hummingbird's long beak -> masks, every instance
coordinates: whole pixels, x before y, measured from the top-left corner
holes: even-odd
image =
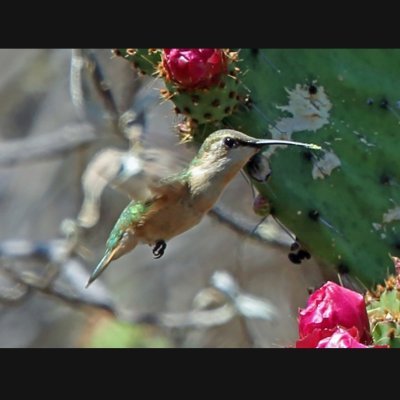
[[[255,139],[254,141],[240,141],[241,145],[259,148],[260,148],[271,145],[294,145],[316,150],[320,150],[322,148],[319,146],[314,144],[310,144],[299,142],[283,140],[267,139],[258,139],[260,140]]]

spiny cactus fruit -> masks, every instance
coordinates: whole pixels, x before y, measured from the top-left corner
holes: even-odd
[[[166,73],[166,78],[184,89],[205,88],[216,85],[220,82],[221,75],[227,73],[227,57],[224,51],[217,49],[164,49],[162,58],[163,62],[163,67]]]
[[[160,73],[165,80],[166,88],[162,93],[164,98],[173,100],[176,113],[185,115],[185,120],[179,126],[184,138],[191,139],[193,133],[200,129],[203,124],[220,122],[235,111],[240,101],[244,101],[238,90],[240,70],[237,66],[237,54],[226,50],[218,49],[163,49],[163,61]]]
[[[398,151],[400,84],[398,68],[400,64],[400,50],[308,49],[283,50],[275,49],[241,49],[233,64],[240,69],[232,84],[239,98],[236,109],[228,115],[220,112],[208,119],[211,98],[204,96],[194,97],[173,87],[169,88],[169,97],[182,112],[188,106],[186,122],[191,136],[198,142],[215,129],[215,123],[238,130],[253,136],[292,139],[320,144],[325,151],[316,153],[295,148],[274,147],[265,152],[272,171],[271,179],[256,184],[258,191],[270,201],[272,214],[296,235],[303,248],[328,267],[327,272],[344,275],[349,274],[368,287],[384,280],[393,267],[388,261],[386,254],[400,252],[400,169]],[[235,106],[230,101],[228,84],[219,93],[219,110]],[[191,123],[194,117],[198,125]],[[166,81],[167,87],[173,83]]]
[[[375,291],[369,291],[366,296],[367,310],[371,326],[372,333],[374,341],[377,345],[388,345],[392,348],[400,348],[400,266],[400,259],[396,257],[392,257],[394,263],[396,267],[397,275],[390,276],[385,282],[385,286],[378,285]]]
[[[121,57],[133,63],[134,67],[138,69],[142,74],[147,75],[152,75],[157,73],[159,63],[161,62],[161,53],[160,49],[142,49],[134,48],[130,49],[113,49],[113,55]]]

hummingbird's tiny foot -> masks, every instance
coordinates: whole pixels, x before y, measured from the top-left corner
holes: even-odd
[[[153,249],[153,254],[155,259],[158,259],[162,257],[164,253],[167,246],[165,241],[163,240],[158,240],[155,244],[154,248]]]

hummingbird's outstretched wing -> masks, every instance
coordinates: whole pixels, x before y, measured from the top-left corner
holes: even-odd
[[[88,165],[82,177],[82,186],[84,195],[84,199],[77,219],[79,225],[85,228],[91,228],[98,222],[100,214],[100,204],[101,196],[107,185],[125,194],[132,199],[144,202],[152,198],[156,194],[160,194],[157,189],[164,178],[175,173],[183,168],[183,162],[177,161],[177,157],[171,153],[162,149],[146,149],[138,148],[125,151],[112,148],[108,148],[96,154]]]
[[[161,195],[160,188],[165,188],[167,184],[171,191],[179,181],[179,177],[185,166],[186,166],[182,160],[178,160],[176,156],[169,152],[159,149],[150,149],[142,152],[142,168],[145,178],[146,187],[149,191],[147,195],[146,199],[152,198],[156,195]]]
[[[81,178],[82,186],[84,197],[82,205],[79,213],[77,219],[79,225],[86,228],[93,227],[97,222],[99,218],[100,208],[100,202],[101,196],[106,186],[115,179],[118,174],[120,163],[125,151],[111,148],[108,148],[96,154],[89,163]]]
[[[172,174],[156,179],[149,183],[149,188],[152,194],[152,198],[159,198],[168,197],[170,201],[173,198],[179,199],[179,196],[182,196],[184,191],[187,190],[185,184],[187,181],[188,176],[187,173],[187,169],[181,169],[181,171],[177,173]]]

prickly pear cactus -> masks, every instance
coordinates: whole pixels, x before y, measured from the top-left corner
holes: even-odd
[[[396,254],[400,249],[400,169],[398,153],[398,138],[400,134],[400,81],[399,76],[400,50],[356,50],[352,49],[296,50],[241,49],[237,58],[237,67],[241,72],[236,78],[239,103],[231,114],[217,121],[201,121],[197,124],[190,124],[191,116],[187,113],[185,122],[195,140],[201,141],[205,135],[223,126],[239,130],[256,137],[288,138],[322,145],[323,151],[307,151],[296,148],[275,147],[265,151],[272,173],[269,181],[255,184],[262,195],[268,199],[274,216],[295,233],[302,247],[334,271],[352,275],[369,287],[384,280],[393,267],[387,257],[388,253]],[[170,99],[181,107],[190,107],[191,99],[176,93]]]

